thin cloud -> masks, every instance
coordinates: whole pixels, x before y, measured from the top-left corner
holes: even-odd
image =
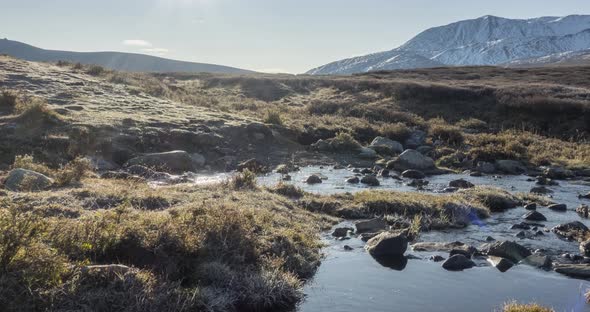
[[[159,55],[164,55],[171,51],[168,50],[170,49],[162,48],[147,48],[145,49],[141,49],[142,52]]]
[[[151,43],[145,40],[137,39],[127,39],[129,40],[124,40],[123,43],[124,45],[136,47],[151,47],[152,45]]]

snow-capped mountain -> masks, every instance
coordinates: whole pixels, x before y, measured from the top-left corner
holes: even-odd
[[[529,19],[510,19],[492,16],[486,16],[476,19],[462,21],[426,30],[399,47],[392,50],[338,61],[310,70],[307,74],[347,74],[380,70],[385,70],[447,66],[486,65],[498,65],[521,59],[531,59],[561,53],[590,49],[590,15],[571,15],[564,17],[544,17]]]
[[[587,50],[566,52],[553,54],[546,56],[518,60],[512,61],[501,65],[509,67],[537,67],[549,65],[590,65],[590,49]]]

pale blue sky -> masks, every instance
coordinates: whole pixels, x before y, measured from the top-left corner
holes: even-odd
[[[551,15],[590,14],[590,0],[495,0],[491,1],[459,0],[282,0],[103,0],[99,1],[73,0],[0,0],[0,37],[21,41],[44,48],[80,51],[120,51],[146,53],[182,60],[220,64],[256,70],[300,73],[328,62],[348,57],[395,48],[423,30],[463,19],[476,18],[487,14],[513,18],[525,18]]]

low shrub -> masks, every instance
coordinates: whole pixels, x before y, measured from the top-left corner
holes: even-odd
[[[104,67],[97,65],[91,65],[86,71],[87,74],[94,76],[99,76],[104,73],[106,71]]]
[[[10,112],[14,111],[15,108],[17,104],[17,94],[13,92],[4,90],[5,91],[0,92],[0,111],[5,111]]]
[[[247,169],[245,169],[239,173],[234,176],[227,182],[226,181],[226,186],[233,190],[248,189],[257,189],[257,177],[255,173]]]
[[[379,128],[379,132],[384,136],[390,139],[398,141],[403,143],[407,139],[408,139],[411,133],[411,129],[403,123],[388,123],[383,125]]]
[[[457,146],[461,145],[464,141],[464,137],[462,132],[460,128],[453,126],[445,124],[435,124],[430,126],[429,132],[430,136],[432,136],[434,140],[439,140],[449,145],[453,146]]]
[[[349,133],[343,132],[339,132],[331,141],[332,148],[338,151],[352,151],[357,150],[361,148],[361,146],[357,140],[351,135]]]
[[[266,123],[278,125],[282,125],[284,123],[283,122],[280,111],[278,110],[267,110],[267,111],[264,117],[263,121]]]

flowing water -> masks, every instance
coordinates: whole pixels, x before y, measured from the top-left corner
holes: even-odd
[[[450,272],[443,269],[440,264],[427,260],[433,253],[448,257],[448,253],[407,252],[416,257],[393,267],[380,264],[364,251],[362,241],[354,237],[345,241],[336,241],[326,233],[324,239],[328,246],[325,250],[326,257],[314,278],[305,288],[306,298],[300,307],[300,311],[351,311],[494,311],[507,301],[535,302],[552,307],[559,311],[590,311],[590,305],[585,304],[583,294],[590,286],[588,281],[569,278],[551,271],[545,271],[525,265],[518,265],[503,273],[481,261],[477,261],[478,267],[460,272]],[[419,241],[447,242],[460,241],[477,247],[485,242],[487,235],[499,240],[513,240],[531,249],[545,248],[550,254],[579,253],[577,243],[564,240],[547,231],[544,236],[522,239],[515,238],[515,234],[521,230],[509,229],[513,224],[523,222],[522,215],[528,211],[520,207],[501,213],[497,213],[475,225],[459,230],[435,231],[420,234]],[[407,181],[399,181],[389,178],[380,179],[381,186],[372,188],[359,184],[346,184],[345,179],[355,174],[346,169],[331,169],[316,167],[307,167],[291,174],[292,183],[311,193],[330,194],[345,192],[355,192],[368,189],[384,189],[415,192],[415,188],[406,186]],[[574,209],[583,202],[577,195],[588,193],[590,186],[584,181],[560,181],[560,186],[550,186],[554,202],[567,204],[568,212],[555,212],[543,207],[536,209],[547,217],[548,221],[542,222],[548,229],[561,223],[577,220],[590,226],[590,222],[579,217]],[[426,178],[430,183],[423,192],[441,193],[451,180],[462,178],[478,185],[494,186],[513,192],[528,192],[534,185],[527,176],[473,177],[462,174],[449,174]],[[281,180],[281,175],[273,173],[259,178],[259,183],[272,186]],[[308,175],[318,173],[328,178],[321,184],[309,185],[303,182]],[[353,251],[344,251],[344,244],[352,247]],[[352,224],[346,222],[338,226]]]

